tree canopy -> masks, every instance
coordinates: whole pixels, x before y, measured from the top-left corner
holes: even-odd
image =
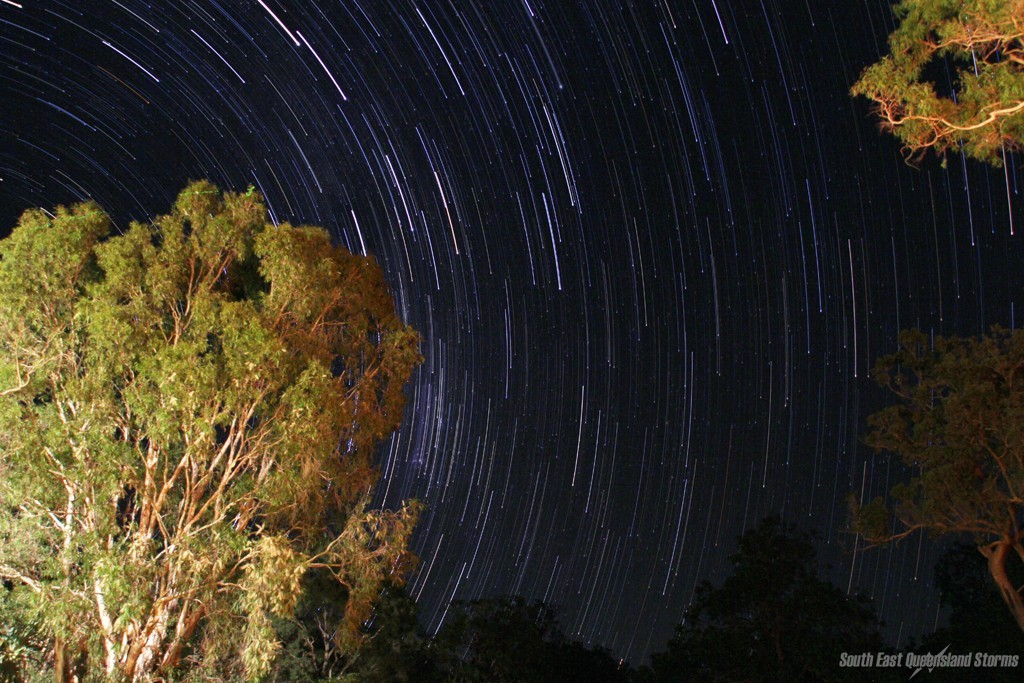
[[[839,668],[841,652],[877,652],[883,649],[877,617],[867,601],[847,595],[832,584],[819,578],[815,550],[810,536],[772,517],[741,536],[736,554],[731,556],[734,572],[717,588],[707,581],[698,586],[695,597],[665,651],[652,656],[653,681],[824,681],[863,680],[864,670]]]
[[[311,681],[346,683],[439,683],[443,682],[532,683],[579,681],[598,683],[626,683],[636,673],[601,647],[592,647],[570,640],[561,630],[554,607],[513,596],[454,602],[448,606],[444,625],[432,636],[422,632],[417,604],[401,586],[386,584],[374,606],[372,616],[361,626],[365,642],[356,653],[342,653],[331,645],[329,634],[330,612],[338,608],[335,586],[321,584],[304,591],[296,610],[297,624],[282,624],[288,628],[282,635],[284,650],[267,679],[280,682]]]
[[[864,71],[851,92],[873,101],[883,129],[895,135],[902,143],[905,156],[914,162],[930,149],[944,155],[950,149],[989,163],[1000,163],[1005,151],[1020,149],[1024,139],[1024,0],[903,0],[893,8],[900,24],[889,37],[890,53]],[[955,77],[948,74],[949,68],[955,70]],[[951,90],[942,82],[950,81]]]
[[[629,679],[630,670],[616,661],[608,651],[599,647],[591,648],[567,638],[559,625],[556,609],[539,601],[530,602],[521,597],[512,596],[456,603],[450,606],[448,620],[436,635],[431,644],[432,653],[444,680],[462,683],[474,682],[515,683],[556,683],[575,680],[597,683],[623,683]]]
[[[9,237],[0,242],[0,576],[6,585],[0,622],[16,623],[46,644],[45,658],[60,680],[82,680],[88,674],[142,681],[198,671],[231,679],[257,679],[268,670],[278,650],[272,618],[291,618],[307,571],[325,571],[344,588],[346,599],[336,642],[352,649],[383,581],[407,569],[406,542],[417,514],[414,503],[394,512],[368,509],[378,474],[372,463],[375,445],[399,424],[404,403],[404,385],[419,360],[417,333],[397,319],[392,298],[377,263],[336,247],[322,228],[270,224],[259,193],[231,194],[199,181],[180,193],[170,213],[147,224],[133,223],[119,235],[96,203],[25,212]]]
[[[942,534],[968,534],[988,561],[989,571],[1019,626],[1024,630],[1024,598],[1008,573],[1008,563],[1024,561],[1024,371],[1024,332],[993,328],[989,335],[979,338],[936,337],[933,341],[917,330],[900,333],[898,352],[880,359],[874,370],[875,379],[899,398],[898,403],[870,416],[867,443],[879,451],[896,454],[914,474],[910,481],[893,487],[894,511],[881,496],[862,508],[854,502],[855,527],[870,540],[882,542],[899,538],[922,528]]]

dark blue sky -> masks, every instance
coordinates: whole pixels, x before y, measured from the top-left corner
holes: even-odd
[[[723,579],[736,536],[770,513],[817,531],[833,581],[872,596],[895,639],[932,628],[938,607],[930,575],[935,550],[917,537],[891,549],[863,551],[845,531],[847,493],[874,497],[904,473],[862,446],[865,418],[887,400],[868,375],[875,358],[894,349],[898,329],[914,326],[941,334],[975,334],[995,323],[1012,327],[1024,249],[1010,225],[1021,208],[1018,160],[998,170],[952,157],[946,170],[930,159],[918,170],[903,164],[895,142],[878,134],[865,103],[846,94],[862,68],[882,55],[894,22],[887,2],[721,0],[416,2],[403,0],[207,2],[4,2],[0,3],[0,218],[9,227],[24,208],[95,198],[123,225],[164,212],[187,179],[206,178],[234,190],[253,184],[266,195],[274,220],[322,224],[353,251],[373,253],[384,266],[403,317],[422,332],[425,362],[412,383],[405,425],[382,450],[380,500],[389,505],[415,495],[428,505],[414,545],[423,562],[410,584],[430,628],[444,621],[447,602],[513,592],[557,604],[567,633],[636,661],[662,646],[702,578]]]

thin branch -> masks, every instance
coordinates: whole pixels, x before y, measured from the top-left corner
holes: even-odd
[[[17,580],[29,587],[34,592],[38,594],[42,594],[42,587],[40,582],[5,564],[0,564],[0,577]]]

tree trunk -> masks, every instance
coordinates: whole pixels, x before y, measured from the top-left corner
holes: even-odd
[[[1006,561],[1015,542],[1005,538],[981,549],[983,553],[987,558],[989,571],[996,583],[1002,597],[1022,631],[1024,631],[1024,599],[1008,577],[1006,570]]]
[[[54,642],[54,665],[56,683],[81,683],[85,678],[87,666],[87,651],[85,645],[81,644],[76,648],[71,646],[61,638],[56,638]]]
[[[169,615],[169,608],[163,607],[156,617],[154,622],[149,630],[138,636],[141,642],[141,647],[135,650],[136,656],[125,666],[125,674],[135,681],[148,673],[157,665],[160,648],[163,643]]]
[[[145,625],[134,637],[133,641],[128,649],[122,669],[122,673],[128,680],[137,680],[150,671],[155,663],[158,648],[163,640],[169,615],[168,605],[156,606],[157,613],[150,616]]]
[[[104,667],[108,677],[114,675],[117,665],[117,652],[114,637],[114,629],[112,620],[106,603],[105,590],[100,579],[97,575],[94,579],[94,595],[101,626],[103,631],[103,642],[106,655]]]
[[[178,664],[185,647],[205,613],[205,607],[195,604],[191,613],[186,615],[189,605],[182,609],[174,639],[162,658],[157,671],[162,674],[170,673]]]
[[[54,642],[54,663],[55,679],[56,683],[72,683],[66,643],[60,638],[56,638]]]

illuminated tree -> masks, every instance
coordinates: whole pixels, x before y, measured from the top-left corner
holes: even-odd
[[[1024,599],[1008,573],[1009,564],[1024,561],[1024,396],[1024,332],[993,328],[989,336],[968,339],[936,337],[933,343],[919,330],[901,333],[898,352],[880,359],[874,371],[877,381],[898,395],[900,402],[869,417],[868,444],[879,451],[896,454],[916,475],[907,483],[893,487],[894,511],[879,497],[862,508],[854,504],[855,528],[873,542],[887,542],[924,528],[940,534],[967,534],[987,560],[988,570],[1019,626],[1024,630]]]
[[[44,639],[59,682],[95,675],[140,681],[186,676],[191,669],[230,679],[256,679],[268,670],[278,650],[271,617],[291,617],[305,572],[326,569],[347,591],[339,646],[352,648],[382,581],[405,570],[406,542],[416,516],[415,504],[395,511],[371,511],[367,505],[378,475],[371,462],[375,445],[398,425],[404,402],[403,386],[419,359],[417,334],[398,319],[378,265],[334,246],[321,228],[270,225],[259,194],[226,194],[202,181],[181,192],[170,214],[111,236],[110,219],[93,203],[24,213],[10,237],[0,242],[0,576],[13,590],[4,608],[21,607]]]
[[[898,28],[889,36],[890,54],[866,69],[850,92],[873,100],[883,129],[895,135],[902,142],[905,156],[912,161],[919,160],[929,148],[943,155],[949,150],[960,151],[976,159],[999,164],[1005,150],[1019,149],[1024,141],[1024,0],[904,0],[893,8],[900,22]],[[942,95],[930,75],[946,64],[956,69],[951,97]]]

